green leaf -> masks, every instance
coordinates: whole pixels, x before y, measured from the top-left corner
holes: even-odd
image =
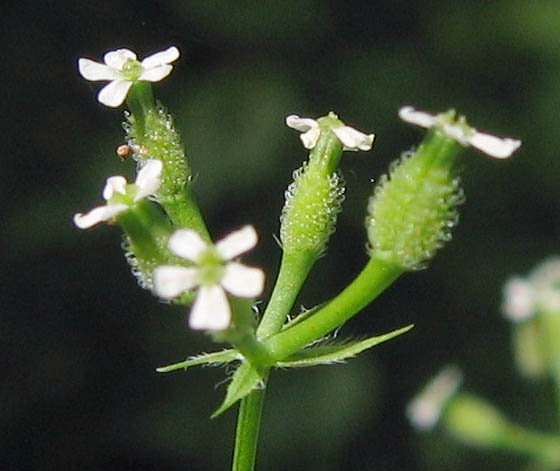
[[[412,324],[379,336],[368,338],[364,340],[335,345],[321,345],[304,349],[291,356],[287,359],[279,362],[274,366],[279,367],[305,367],[338,363],[355,356],[363,351],[368,349],[402,334],[413,328]]]
[[[211,418],[217,417],[228,409],[239,400],[246,396],[254,390],[260,387],[264,387],[264,375],[262,374],[248,362],[244,362],[239,367],[234,374],[231,383],[229,384],[225,399],[219,408],[212,414]]]
[[[221,364],[243,359],[242,355],[235,349],[228,349],[222,351],[210,353],[205,353],[189,358],[182,362],[162,367],[157,368],[156,371],[162,373],[168,372],[180,369],[186,369],[192,366],[209,364],[212,365]]]

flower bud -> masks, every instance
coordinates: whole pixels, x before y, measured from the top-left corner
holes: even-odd
[[[502,440],[509,427],[508,423],[501,413],[496,408],[485,401],[473,395],[461,394],[453,399],[448,405],[443,417],[443,421],[447,429],[457,438],[469,444],[488,447],[498,445]]]
[[[554,377],[560,378],[560,257],[550,257],[540,264],[525,278],[517,276],[509,279],[504,287],[504,299],[503,308],[504,316],[514,322],[513,344],[515,357],[518,368],[523,375],[532,378],[541,376],[545,370]]]
[[[520,374],[529,379],[536,379],[542,377],[546,373],[547,367],[547,355],[543,343],[542,327],[537,319],[513,324],[513,333],[512,344],[515,364]]]

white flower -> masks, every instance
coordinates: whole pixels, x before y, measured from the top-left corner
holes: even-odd
[[[367,151],[371,149],[375,135],[371,134],[367,135],[358,131],[351,127],[345,125],[336,118],[336,115],[330,113],[328,118],[332,118],[328,125],[330,129],[344,145],[343,150],[350,151],[359,151],[357,150]],[[300,137],[303,144],[306,149],[313,149],[316,145],[319,139],[321,132],[321,122],[310,118],[302,118],[296,115],[290,115],[286,117],[286,123],[288,127],[295,129],[303,133]]]
[[[194,329],[215,330],[226,330],[231,324],[231,309],[225,291],[236,297],[253,298],[261,294],[264,287],[264,272],[260,269],[243,265],[233,260],[254,247],[257,242],[257,234],[253,226],[247,226],[233,232],[214,245],[206,243],[194,230],[180,229],[174,232],[169,239],[168,244],[169,250],[178,256],[194,263],[193,267],[169,266],[159,266],[154,271],[154,280],[155,292],[161,297],[170,299],[196,287],[198,291],[189,319],[189,326]]]
[[[513,277],[506,282],[503,289],[503,295],[504,299],[502,307],[503,316],[511,321],[516,322],[520,322],[528,319],[532,317],[535,311],[535,290],[531,282],[519,277]]]
[[[531,273],[529,278],[535,293],[535,302],[537,310],[543,310],[548,313],[555,313],[560,314],[560,257],[554,256],[547,259],[536,267]]]
[[[492,157],[500,159],[504,159],[509,157],[521,146],[521,141],[516,139],[506,138],[502,138],[486,133],[480,132],[469,126],[461,119],[454,121],[454,117],[448,113],[434,115],[421,111],[416,110],[410,106],[403,106],[398,112],[400,118],[404,121],[426,128],[436,127],[463,146],[471,146]]]
[[[131,86],[137,81],[159,82],[170,74],[173,68],[170,64],[179,58],[179,50],[173,46],[163,51],[151,55],[139,62],[135,53],[127,49],[119,49],[107,52],[103,58],[105,65],[85,58],[78,59],[78,66],[80,74],[86,79],[92,81],[110,81],[110,83],[103,87],[98,94],[98,101],[109,107],[118,107],[123,103]]]
[[[407,416],[412,425],[418,429],[424,431],[432,429],[438,421],[443,410],[451,398],[454,396],[462,382],[463,376],[458,367],[450,365],[443,368],[423,389],[408,405],[406,409]]]
[[[129,209],[133,205],[142,199],[154,194],[159,189],[161,182],[161,175],[163,166],[161,161],[152,159],[148,159],[138,174],[135,183],[131,185],[127,185],[126,179],[121,176],[114,176],[108,178],[102,193],[103,197],[108,203],[103,206],[97,207],[85,214],[79,213],[74,215],[74,222],[76,226],[82,229],[89,228],[99,223],[113,219],[117,215]]]

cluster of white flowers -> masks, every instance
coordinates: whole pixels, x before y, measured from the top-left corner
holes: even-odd
[[[342,125],[330,127],[331,131],[336,135],[343,145],[343,149],[347,151],[367,151],[371,149],[375,136],[374,134],[367,135],[351,127]],[[286,125],[303,133],[300,138],[305,148],[311,150],[317,145],[321,132],[321,127],[319,122],[311,118],[302,118],[296,115],[290,115],[286,117]]]
[[[400,108],[398,114],[403,121],[426,128],[430,128],[434,127],[440,130],[463,146],[471,146],[488,155],[495,158],[502,159],[508,158],[521,146],[521,141],[516,139],[506,138],[502,138],[489,134],[481,132],[463,123],[452,122],[446,113],[433,115],[423,111],[419,111],[410,106],[405,106]]]
[[[170,299],[198,287],[198,293],[188,322],[193,329],[223,330],[231,327],[232,315],[226,292],[238,297],[253,298],[261,294],[264,287],[264,274],[261,269],[242,265],[234,260],[255,246],[257,241],[257,233],[251,225],[232,233],[216,244],[208,244],[194,231],[180,228],[169,239],[168,246],[171,252],[193,264],[193,266],[159,266],[154,272],[154,287],[156,293],[163,298]],[[103,57],[103,64],[83,57],[78,60],[79,73],[86,79],[92,81],[110,81],[98,93],[98,101],[110,107],[118,107],[124,102],[133,84],[140,81],[157,82],[168,76],[174,67],[170,65],[180,57],[179,50],[173,46],[138,61],[136,53],[124,48],[107,52]],[[74,223],[81,229],[91,228],[99,223],[113,220],[117,215],[128,210],[139,201],[156,193],[161,185],[162,161],[149,159],[139,171],[134,184],[128,184],[123,176],[108,177],[102,194],[107,203],[84,214],[75,214]],[[462,122],[455,122],[446,114],[432,115],[405,105],[399,111],[399,116],[405,121],[427,128],[435,127],[465,146],[472,146],[493,157],[506,159],[521,145],[519,140],[498,137],[478,131]],[[509,281],[505,288],[506,296],[504,310],[509,317],[519,320],[533,312],[536,286],[542,286],[535,274],[533,283],[517,278]],[[369,151],[376,135],[363,133],[338,121],[340,125],[328,125],[347,151]],[[288,126],[301,132],[301,140],[305,148],[314,149],[322,132],[321,122],[313,119],[290,115],[285,119]],[[448,384],[437,388],[449,391],[458,380],[458,373],[448,371],[437,384]],[[560,294],[556,293],[557,301],[560,307]]]
[[[100,91],[97,98],[103,104],[110,107],[118,107],[123,103],[132,85],[138,81],[159,82],[169,75],[174,67],[170,64],[179,58],[179,50],[173,46],[163,51],[150,55],[139,62],[135,53],[127,49],[119,49],[107,52],[103,57],[104,65],[86,58],[79,58],[78,63],[78,68],[81,75],[86,79],[92,81],[110,81]]]
[[[214,245],[206,243],[194,230],[179,229],[170,236],[168,246],[171,252],[193,264],[193,266],[159,266],[154,271],[154,291],[162,298],[171,299],[198,287],[198,291],[188,323],[192,329],[225,330],[232,325],[232,313],[226,292],[240,298],[254,298],[261,294],[264,288],[264,273],[261,269],[240,264],[234,260],[257,244],[257,233],[251,225],[230,234]],[[89,81],[110,81],[100,91],[97,98],[101,103],[111,107],[118,107],[124,102],[132,85],[139,81],[157,82],[168,76],[174,67],[170,64],[179,58],[179,50],[174,46],[151,55],[139,62],[135,53],[127,49],[119,49],[107,52],[103,58],[104,64],[84,58],[79,59],[78,68],[81,75]],[[160,160],[148,159],[139,171],[134,184],[128,184],[123,176],[114,176],[107,179],[102,194],[107,203],[93,209],[86,214],[80,213],[74,215],[74,223],[81,229],[90,228],[102,222],[110,221],[145,198],[154,195],[160,187],[163,164]]]

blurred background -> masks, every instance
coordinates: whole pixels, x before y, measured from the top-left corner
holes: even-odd
[[[403,413],[407,402],[442,365],[453,362],[465,369],[465,389],[482,394],[518,422],[546,430],[553,430],[553,395],[549,383],[528,384],[519,378],[511,361],[509,324],[500,317],[501,285],[512,273],[524,274],[547,255],[558,253],[560,172],[558,120],[560,89],[560,4],[557,0],[413,1],[398,0],[124,1],[20,1],[2,10],[2,125],[1,190],[3,195],[1,311],[0,338],[4,355],[1,385],[2,470],[228,470],[236,415],[233,410],[212,422],[208,418],[224,396],[226,371],[215,367],[158,375],[155,368],[216,347],[204,335],[187,330],[185,309],[164,305],[137,286],[123,257],[119,228],[105,225],[84,233],[74,228],[71,216],[99,204],[102,182],[109,175],[134,173],[133,162],[120,162],[113,149],[123,141],[122,111],[100,106],[94,98],[101,84],[87,82],[76,73],[78,56],[100,60],[105,51],[125,46],[144,56],[176,44],[183,54],[172,75],[154,91],[175,116],[197,176],[195,191],[215,239],[248,222],[260,230],[261,246],[245,259],[266,269],[269,291],[279,263],[278,216],[291,174],[306,157],[297,132],[284,126],[285,115],[320,116],[333,109],[351,126],[377,134],[374,152],[346,154],[341,165],[347,182],[347,198],[327,256],[319,261],[298,303],[309,307],[330,297],[346,286],[366,260],[363,219],[373,184],[401,152],[418,143],[422,132],[399,121],[396,111],[406,103],[435,113],[455,106],[476,128],[523,139],[522,149],[509,161],[493,161],[473,151],[465,152],[463,178],[467,200],[453,238],[424,271],[406,275],[340,331],[339,338],[364,337],[414,323],[413,331],[342,365],[274,373],[267,398],[258,463],[261,470],[420,470],[524,469],[521,457],[466,448],[437,431],[421,436],[409,426]]]

